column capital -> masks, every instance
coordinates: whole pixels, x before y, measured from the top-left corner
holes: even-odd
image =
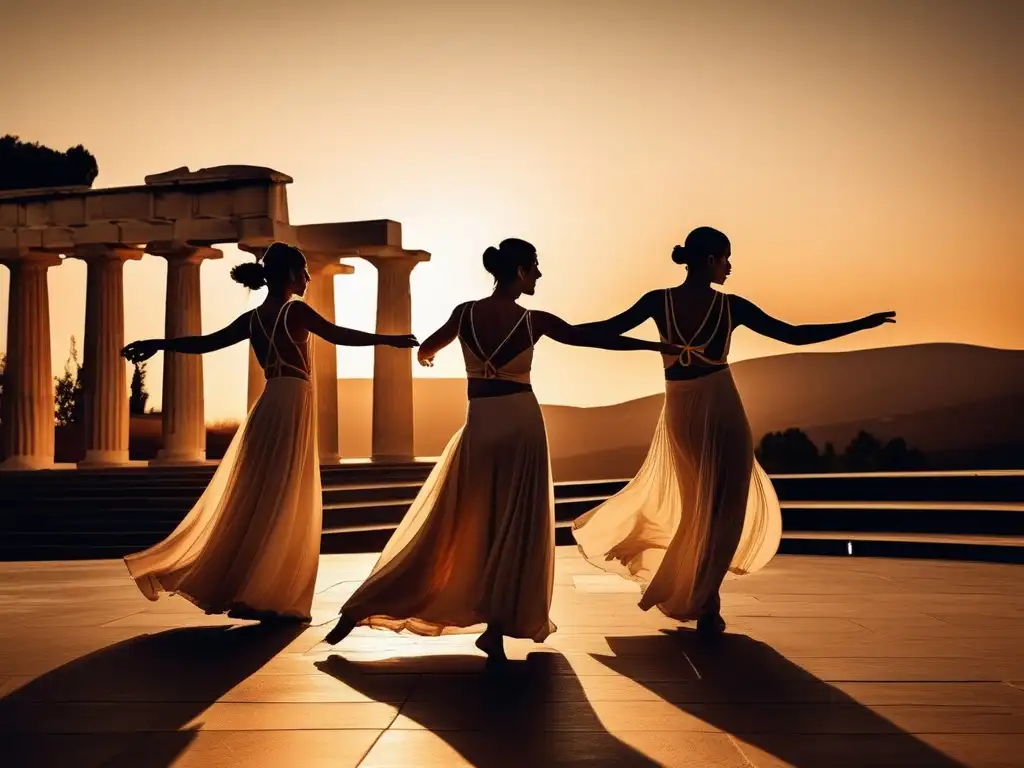
[[[124,261],[141,259],[145,253],[141,248],[119,245],[90,244],[75,246],[72,252],[65,254],[69,257],[80,259],[87,262],[96,261]]]
[[[419,263],[429,261],[431,257],[430,252],[415,250],[407,250],[390,246],[375,248],[358,248],[358,257],[368,262],[378,269],[404,269],[411,271]]]
[[[237,246],[240,251],[253,255],[257,261],[261,260],[268,249],[270,245],[258,245],[249,243],[239,242],[238,241]]]
[[[185,242],[165,241],[149,242],[145,248],[145,253],[172,261],[188,263],[198,263],[207,259],[218,259],[223,257],[223,252],[219,249],[205,246],[193,245]]]
[[[0,250],[0,264],[13,268],[16,263],[21,268],[34,268],[43,269],[60,265],[63,261],[58,253],[39,249],[21,248]]]
[[[308,268],[311,274],[337,275],[338,274],[351,274],[355,272],[355,268],[350,264],[339,262],[340,255],[336,253],[312,251],[305,252]]]

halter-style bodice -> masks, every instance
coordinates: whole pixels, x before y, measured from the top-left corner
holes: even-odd
[[[726,365],[731,339],[732,323],[730,302],[727,294],[715,291],[703,321],[689,339],[682,334],[676,321],[673,298],[670,289],[665,289],[665,321],[666,335],[660,336],[663,342],[678,344],[683,347],[682,353],[677,356],[662,354],[663,364],[666,369],[677,363],[684,368],[692,365],[715,366]],[[712,350],[722,350],[717,357]]]
[[[267,380],[284,376],[309,380],[311,374],[310,337],[303,342],[296,342],[290,333],[287,323],[287,313],[296,301],[292,300],[284,303],[278,312],[271,330],[267,331],[256,309],[253,310],[250,317],[249,332],[250,344],[254,338],[254,318],[260,330],[268,340],[268,351],[263,368]],[[279,325],[283,328],[285,336],[296,352],[300,365],[296,365],[284,359],[277,345],[277,332]],[[289,369],[294,373],[284,373],[285,369]]]
[[[477,336],[474,320],[474,306],[476,302],[469,302],[463,306],[459,324],[459,338],[462,348],[466,367],[467,377],[471,379],[493,379],[516,382],[529,385],[533,354],[534,338],[530,310],[525,310],[501,343],[484,358],[480,357],[485,354]],[[529,336],[529,346],[498,366],[492,362],[524,322]],[[466,342],[464,326],[468,309],[469,334],[473,344]]]

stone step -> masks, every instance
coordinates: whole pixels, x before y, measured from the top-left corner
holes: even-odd
[[[1024,564],[1024,535],[927,534],[858,532],[854,531],[812,532],[785,532],[778,552],[784,554],[929,559],[945,559]]]

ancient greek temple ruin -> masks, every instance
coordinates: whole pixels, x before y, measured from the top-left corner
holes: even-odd
[[[123,268],[125,261],[151,255],[167,260],[165,336],[172,337],[201,334],[200,264],[207,259],[220,258],[219,244],[234,243],[257,258],[276,240],[295,245],[305,252],[312,279],[306,295],[310,305],[334,322],[334,276],[355,271],[344,259],[362,259],[378,269],[376,332],[401,335],[411,332],[410,275],[415,265],[430,258],[428,252],[403,249],[400,224],[387,220],[299,225],[289,224],[286,187],[293,179],[272,169],[252,166],[223,166],[191,172],[186,168],[146,177],[144,185],[101,189],[63,188],[0,193],[0,262],[10,270],[6,388],[2,421],[4,469],[39,469],[54,466],[54,403],[47,273],[68,258],[82,259],[87,265],[86,311],[84,344],[85,454],[79,466],[108,466],[128,463],[129,415],[125,361],[119,356],[124,340]],[[206,456],[202,356],[164,353],[162,424],[164,447],[157,461],[174,464],[201,461]],[[375,347],[371,457],[378,461],[401,461],[413,458],[412,350]],[[336,352],[332,345],[315,337],[313,367],[319,417],[319,451],[322,464],[339,460]],[[249,350],[248,406],[258,398],[264,384],[262,368]]]

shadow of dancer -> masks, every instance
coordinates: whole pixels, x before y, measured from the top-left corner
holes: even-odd
[[[0,700],[0,728],[5,764],[21,766],[130,766],[134,768],[161,768],[172,765],[190,745],[202,723],[201,714],[226,693],[261,668],[301,633],[302,628],[292,625],[251,625],[184,628],[136,637],[78,658],[37,678]]]
[[[585,692],[568,661],[558,653],[532,652],[525,658],[488,666],[482,675],[483,657],[465,655],[445,655],[356,662],[335,655],[315,664],[318,668],[373,699],[374,679],[390,673],[417,674],[419,680],[401,707],[399,717],[374,745],[374,756],[387,765],[448,766],[458,764],[450,751],[457,753],[469,765],[491,768],[576,764],[622,768],[659,765],[608,732],[589,703]],[[451,748],[437,750],[439,738]]]
[[[591,655],[617,673],[636,681],[668,703],[737,739],[750,762],[760,766],[758,750],[796,768],[862,768],[866,766],[900,768],[967,768],[963,764],[940,752],[838,689],[804,670],[764,643],[742,635],[726,634],[710,640],[687,628],[656,635],[605,638],[615,656]],[[678,665],[690,662],[699,680],[678,682]],[[643,659],[643,674],[637,674],[635,659]],[[663,664],[665,675],[658,675],[658,667]]]

